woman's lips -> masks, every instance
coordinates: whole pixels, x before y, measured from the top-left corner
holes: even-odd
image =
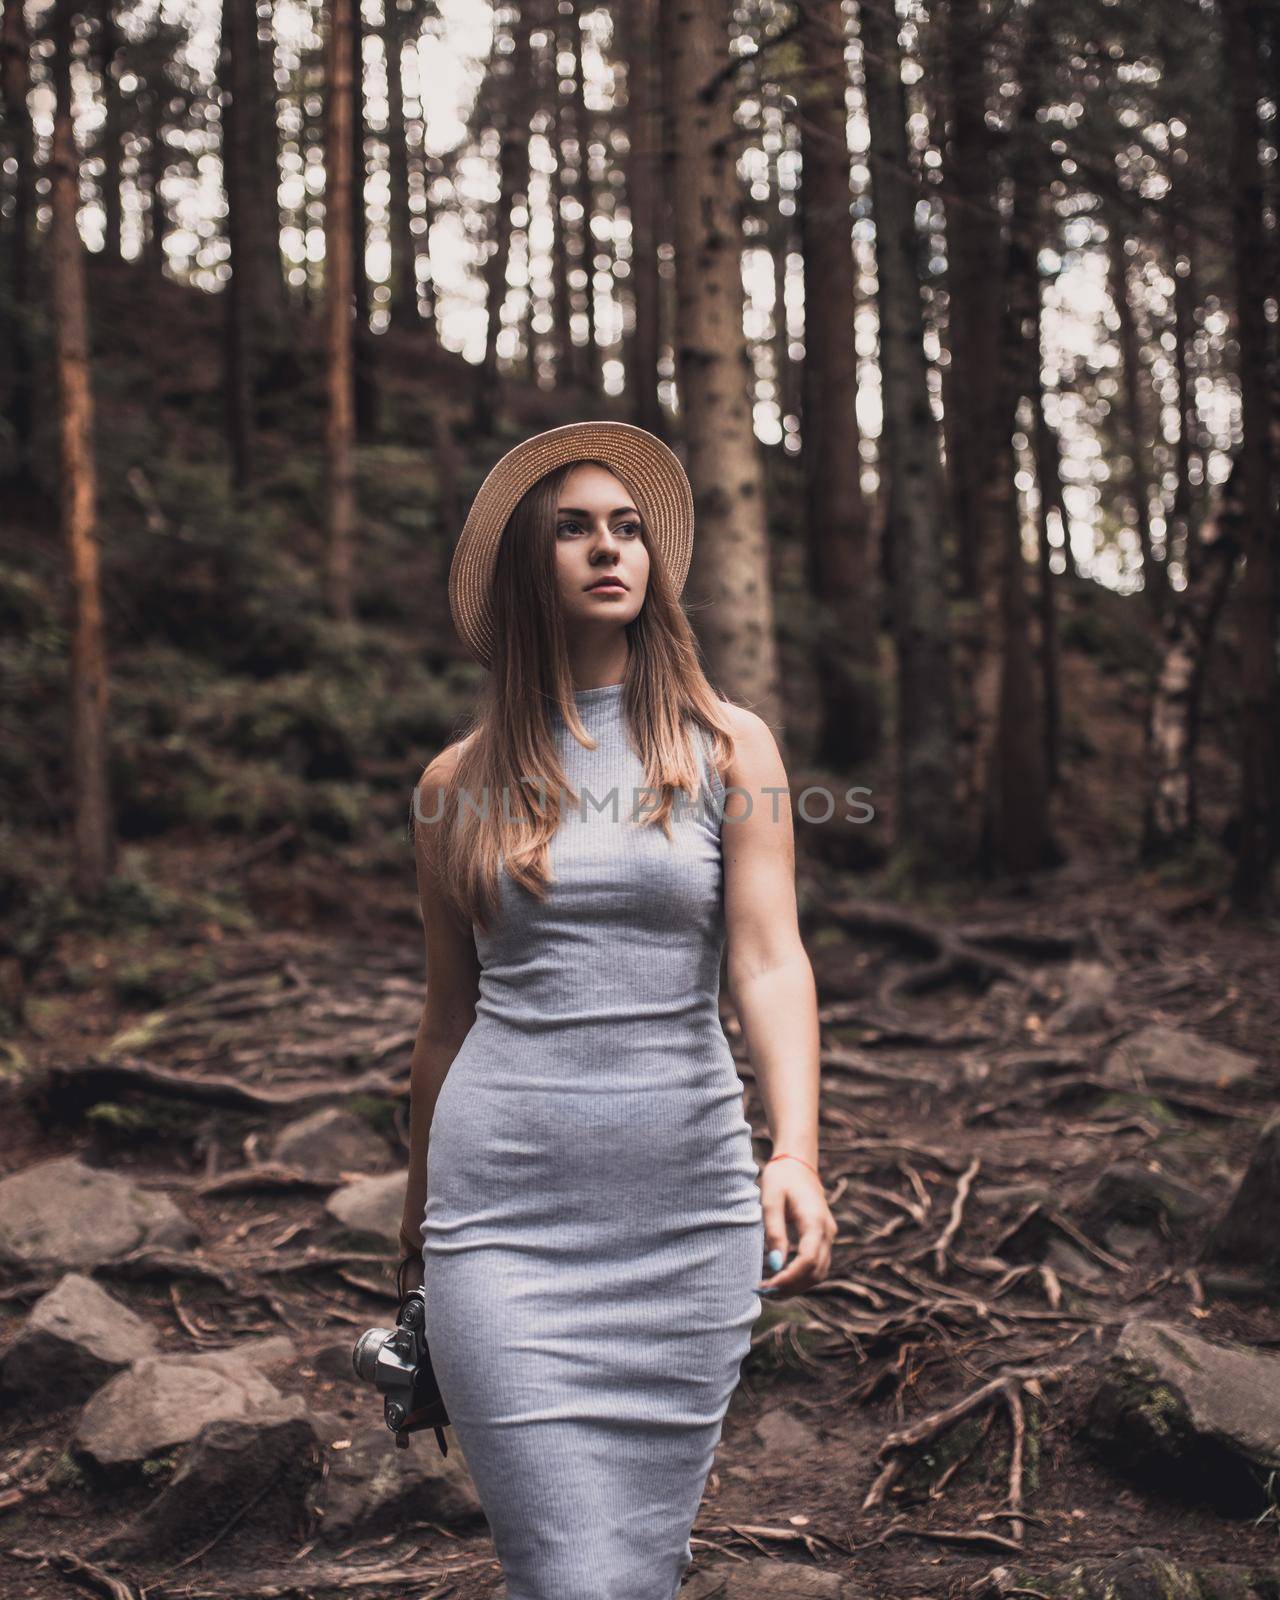
[[[589,587],[587,592],[601,594],[619,594],[627,592],[625,586],[618,580],[602,580]]]

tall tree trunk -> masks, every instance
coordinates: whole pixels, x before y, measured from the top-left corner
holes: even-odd
[[[153,87],[148,87],[143,114],[146,126],[147,148],[146,164],[149,194],[148,226],[145,249],[146,269],[155,284],[163,279],[168,229],[168,218],[162,194],[162,185],[167,166],[167,151],[163,135],[163,108],[160,96]]]
[[[94,415],[83,251],[78,228],[79,161],[72,116],[70,72],[74,0],[56,0],[54,64],[55,111],[52,150],[52,222],[51,243],[54,341],[59,433],[59,516],[66,553],[73,607],[70,676],[70,728],[75,892],[85,901],[99,898],[114,867],[115,846],[108,788],[108,684],[99,573]]]
[[[792,219],[783,212],[781,204],[782,191],[778,153],[775,148],[768,155],[766,184],[769,192],[767,230],[773,265],[774,310],[771,320],[771,340],[780,426],[785,436],[787,416],[797,417],[802,402],[797,394],[797,364],[791,357],[786,295],[789,262],[794,243]],[[785,138],[786,126],[786,108],[779,105],[779,134]]]
[[[998,533],[999,693],[995,738],[991,748],[980,852],[983,863],[1015,873],[1029,872],[1062,860],[1050,830],[1043,710],[1038,697],[1016,480],[1017,466],[1012,437],[1022,396],[1036,394],[1041,355],[1037,335],[1040,323],[1037,260],[1042,224],[1039,212],[1040,160],[1035,124],[1052,43],[1044,0],[1032,0],[1021,70],[1022,94],[1012,148],[1013,203],[1004,276],[1005,302],[995,359],[999,406],[992,423],[1002,446],[984,496],[985,526]]]
[[[805,357],[802,370],[802,454],[807,500],[807,569],[812,607],[818,623],[815,642],[823,702],[818,757],[835,767],[846,766],[876,752],[881,737],[877,659],[877,614],[868,556],[868,517],[861,484],[860,430],[857,412],[858,362],[855,342],[856,270],[853,252],[846,93],[845,28],[840,0],[807,0],[800,34],[806,69],[796,111],[802,161],[799,212],[805,303]]]
[[[341,621],[354,621],[353,543],[355,515],[354,298],[352,237],[354,212],[353,130],[357,89],[356,48],[360,33],[356,0],[329,0],[330,18],[327,72],[329,91],[325,210],[325,296],[327,393],[326,470],[327,599],[331,614]]]
[[[254,110],[249,73],[256,19],[253,0],[223,0],[219,77],[222,89],[223,182],[227,200],[227,226],[232,275],[226,290],[226,319],[224,332],[226,425],[232,464],[232,485],[238,495],[247,492],[256,475],[256,395],[263,294],[254,277],[261,258],[254,241],[255,192],[254,167]]]
[[[731,107],[724,69],[729,57],[726,7],[706,0],[663,0],[661,37],[666,56],[664,92],[671,97],[679,185],[673,195],[676,255],[679,398],[699,529],[685,594],[696,618],[710,676],[734,699],[748,703],[782,738],[782,718],[762,463],[753,425],[748,352],[743,326],[743,297]]]
[[[1167,596],[1167,563],[1157,561],[1154,555],[1150,511],[1150,491],[1151,475],[1142,402],[1140,345],[1130,300],[1124,230],[1113,210],[1109,226],[1108,257],[1110,293],[1118,321],[1124,403],[1120,423],[1121,444],[1129,459],[1129,495],[1139,537],[1145,599],[1154,620],[1161,616]]]
[[[485,263],[487,321],[485,350],[476,380],[472,427],[480,433],[492,431],[498,395],[497,345],[501,328],[501,313],[506,297],[512,228],[511,213],[517,199],[528,191],[528,126],[521,127],[526,85],[531,68],[530,39],[532,20],[528,0],[516,19],[511,70],[504,88],[503,128],[499,159],[500,191],[494,215],[495,246]]]
[[[274,44],[272,37],[261,38],[256,0],[249,0],[248,34],[250,45],[247,74],[252,103],[252,142],[250,167],[254,210],[251,242],[256,258],[254,278],[258,312],[267,343],[273,345],[289,338],[281,317],[287,307],[280,242],[279,180],[279,135],[276,111]]]
[[[120,38],[114,15],[114,0],[98,0],[97,66],[101,77],[104,115],[100,143],[100,152],[103,165],[101,188],[105,216],[104,251],[109,258],[119,259],[121,255],[122,224],[121,174],[122,109],[119,82],[114,69],[114,60],[119,48]]]
[[[389,177],[388,215],[391,252],[391,289],[390,320],[397,329],[416,330],[420,327],[414,238],[411,227],[409,163],[403,87],[402,62],[406,27],[410,14],[400,9],[395,0],[384,0],[382,38],[386,62],[388,93],[387,129]]]
[[[1238,908],[1255,909],[1269,902],[1280,827],[1280,699],[1277,692],[1276,544],[1278,533],[1272,412],[1268,390],[1267,354],[1270,340],[1264,302],[1275,286],[1268,282],[1258,115],[1261,88],[1254,6],[1247,0],[1222,0],[1226,73],[1230,94],[1229,184],[1242,412],[1242,439],[1238,459],[1245,568],[1238,596],[1241,649],[1241,766],[1239,846],[1231,893]]]
[[[1195,335],[1196,275],[1191,233],[1175,210],[1181,195],[1176,191],[1169,215],[1170,269],[1174,287],[1174,308],[1175,368],[1177,376],[1179,431],[1176,453],[1174,496],[1169,518],[1168,548],[1170,557],[1178,556],[1188,582],[1198,541],[1196,529],[1202,510],[1199,491],[1193,485],[1193,474],[1202,485],[1205,480],[1192,358]]]
[[[351,218],[352,278],[354,289],[355,320],[353,333],[354,397],[357,439],[371,439],[380,432],[380,400],[371,322],[371,300],[367,264],[368,221],[366,203],[367,172],[362,10],[357,0],[354,23],[353,58],[353,89],[351,126],[352,148]]]
[[[1199,546],[1185,589],[1171,595],[1164,615],[1162,648],[1150,698],[1146,737],[1146,793],[1142,853],[1149,860],[1167,856],[1192,844],[1198,828],[1196,761],[1202,695],[1215,628],[1237,566],[1243,522],[1239,493],[1243,482],[1237,463],[1220,491],[1217,511],[1201,521],[1197,536]]]
[[[552,246],[552,307],[556,353],[556,387],[564,393],[578,381],[578,361],[572,335],[572,295],[569,277],[571,270],[567,223],[563,208],[569,196],[565,178],[565,128],[564,99],[561,93],[559,70],[555,63],[559,54],[560,36],[555,0],[544,0],[551,10],[548,25],[552,33],[551,50],[553,59],[550,138],[554,160],[550,180],[550,193],[553,227]]]
[[[950,117],[942,193],[946,215],[948,363],[942,370],[949,520],[953,532],[949,552],[960,601],[953,609],[952,661],[954,677],[959,810],[968,817],[980,811],[987,759],[996,723],[999,688],[997,590],[998,532],[984,527],[984,489],[1005,467],[1007,453],[993,424],[1000,302],[993,264],[1001,258],[1002,245],[992,135],[987,122],[991,16],[980,0],[951,0],[944,12],[944,49]]]
[[[990,130],[987,123],[987,33],[991,24],[979,0],[951,0],[947,10],[947,62],[952,116],[943,187],[947,234],[948,343],[949,349],[947,423],[948,479],[961,594],[975,600],[983,587],[981,507],[982,487],[992,467],[996,442],[982,433],[992,409],[993,350],[997,329],[998,304],[991,266],[999,251],[999,222],[994,201]]]
[[[13,181],[13,207],[10,219],[0,218],[8,264],[8,305],[5,313],[4,340],[10,377],[6,407],[13,428],[19,476],[31,476],[30,450],[34,424],[34,358],[30,334],[34,309],[33,237],[36,211],[34,134],[29,105],[30,75],[30,47],[23,0],[4,0],[3,25],[0,35],[0,84],[4,94],[5,120],[18,166]]]
[[[941,871],[956,851],[955,765],[948,610],[946,596],[943,497],[936,429],[928,394],[914,217],[917,194],[907,152],[906,115],[896,14],[891,0],[865,0],[860,6],[862,59],[870,143],[871,196],[875,218],[883,412],[881,472],[886,502],[884,537],[889,567],[898,677],[899,843],[922,874]]]
[[[1052,547],[1050,539],[1050,513],[1056,508],[1066,541],[1066,522],[1063,507],[1058,438],[1046,415],[1042,365],[1038,357],[1042,344],[1043,305],[1037,282],[1033,287],[1036,318],[1034,349],[1037,356],[1031,378],[1034,386],[1033,397],[1035,434],[1034,449],[1038,495],[1037,531],[1038,567],[1038,610],[1040,622],[1039,662],[1044,721],[1044,751],[1046,779],[1050,788],[1056,788],[1060,772],[1061,718],[1061,695],[1055,577],[1052,568]],[[1027,264],[1035,270],[1034,257]],[[1069,564],[1069,549],[1063,552]]]
[[[627,200],[631,226],[631,263],[635,313],[635,326],[627,377],[633,422],[662,437],[665,425],[658,392],[660,343],[659,277],[657,216],[660,184],[661,148],[654,55],[657,14],[656,0],[632,0],[623,10],[627,72],[627,126],[630,149],[627,160]]]
[[[572,0],[571,31],[574,68],[574,127],[578,151],[577,176],[577,196],[582,209],[579,225],[580,265],[586,276],[584,292],[588,334],[585,350],[584,372],[589,392],[593,395],[602,393],[602,373],[596,310],[594,261],[596,250],[591,224],[596,212],[596,200],[590,169],[591,120],[586,104],[581,0]]]

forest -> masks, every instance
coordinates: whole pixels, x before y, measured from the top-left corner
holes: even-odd
[[[5,1596],[158,1600],[477,1600],[506,1593],[466,1460],[423,1433],[399,1450],[351,1356],[364,1330],[391,1325],[424,955],[407,808],[422,768],[453,739],[483,679],[450,621],[449,562],[473,495],[503,452],[538,430],[597,417],[636,423],[676,450],[693,486],[697,540],[683,598],[710,682],[773,729],[791,784],[800,926],[820,991],[822,1176],[840,1229],[831,1274],[808,1293],[763,1304],[693,1534],[688,1599],[1275,1600],[1280,1596],[1280,586],[1280,4],[1275,0],[511,0],[2,0],[0,102],[0,1588]],[[726,995],[721,1014],[761,1153],[769,1136],[741,1025]],[[868,805],[834,818],[814,796],[857,791]]]

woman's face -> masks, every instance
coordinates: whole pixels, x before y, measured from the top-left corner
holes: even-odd
[[[558,587],[562,613],[569,632],[602,627],[620,628],[636,618],[645,600],[650,564],[649,553],[641,537],[641,515],[629,491],[616,476],[603,467],[587,464],[574,467],[564,479],[558,502],[555,545]]]

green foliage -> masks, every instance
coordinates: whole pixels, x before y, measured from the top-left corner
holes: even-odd
[[[67,1446],[60,1452],[49,1473],[48,1482],[52,1489],[84,1489],[88,1481],[83,1468]]]
[[[1165,886],[1190,890],[1209,887],[1226,881],[1231,871],[1231,861],[1221,845],[1204,834],[1199,834],[1179,851],[1164,858],[1152,869],[1156,880]]]
[[[1135,613],[1139,608],[1126,604],[1122,597],[1092,593],[1064,610],[1065,614],[1060,618],[1059,641],[1062,650],[1073,650],[1093,658],[1099,666],[1111,672],[1144,675],[1150,671],[1154,660],[1151,636],[1143,626],[1135,626]]]
[[[110,1146],[133,1148],[147,1139],[169,1144],[191,1141],[208,1115],[208,1108],[191,1102],[138,1093],[125,1103],[103,1100],[92,1105],[84,1112],[84,1119]]]
[[[209,955],[193,956],[186,952],[166,952],[119,963],[110,971],[110,983],[117,1002],[125,1008],[155,1008],[193,992],[215,981],[217,974],[216,964]]]
[[[163,532],[135,521],[135,526],[104,551],[104,582],[120,610],[133,619],[139,633],[235,672],[263,676],[304,666],[311,652],[319,602],[316,568],[295,556],[291,512],[266,502],[241,510],[226,493],[225,470],[220,461],[168,462],[156,474],[154,488],[164,519]]]

